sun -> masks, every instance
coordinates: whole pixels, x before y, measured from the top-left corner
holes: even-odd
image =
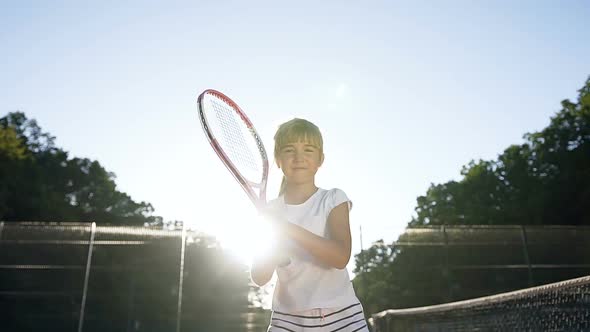
[[[268,221],[266,221],[254,211],[247,211],[233,210],[236,211],[232,215],[219,225],[218,229],[214,230],[214,234],[223,249],[246,265],[251,266],[253,257],[267,253],[272,249],[272,243],[271,239],[275,238],[273,230]]]

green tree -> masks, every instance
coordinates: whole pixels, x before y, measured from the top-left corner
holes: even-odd
[[[358,297],[362,301],[366,315],[395,307],[395,302],[399,297],[400,292],[399,281],[395,278],[392,266],[394,259],[399,252],[395,250],[392,246],[385,244],[381,239],[372,245],[371,247],[355,256],[355,268],[353,272],[358,276],[353,280],[353,284]]]
[[[550,124],[541,131],[524,135],[524,144],[508,146],[496,160],[471,161],[461,169],[461,179],[440,184],[432,184],[426,194],[417,198],[416,215],[408,224],[412,227],[442,225],[590,225],[590,76],[579,93],[577,102],[563,101],[561,110],[551,118]],[[528,281],[524,274],[468,270],[460,276],[453,275],[445,265],[448,255],[440,247],[387,245],[378,240],[372,247],[356,256],[355,278],[353,284],[368,314],[391,308],[403,308],[428,305],[473,297],[468,288],[478,286],[480,292],[491,294],[500,289],[516,289],[526,287]],[[461,252],[461,247],[454,247],[455,264],[469,264],[474,260],[515,259],[509,248],[492,252],[481,249]],[[447,240],[425,238],[422,234],[413,238],[405,232],[397,242],[439,242]],[[542,253],[538,250],[537,260],[561,254],[550,248]]]
[[[0,216],[0,220],[71,221],[94,221],[98,223],[129,224],[127,225],[161,224],[163,218],[151,215],[154,210],[151,204],[144,202],[136,202],[128,195],[116,189],[115,175],[105,170],[99,162],[84,158],[70,158],[67,152],[55,146],[55,138],[42,130],[35,120],[29,119],[21,112],[13,112],[0,119]]]
[[[587,204],[590,200],[590,77],[580,92],[577,104],[565,99],[562,103],[562,108],[551,120],[550,125],[541,131],[524,135],[525,143],[508,147],[495,161],[472,161],[461,170],[462,179],[441,184],[432,184],[425,195],[417,198],[416,215],[409,224],[412,226],[423,225],[463,224],[467,225],[484,224],[536,224],[575,225],[590,224],[590,209]]]
[[[16,131],[11,127],[3,128],[5,127],[0,127],[0,156],[5,163],[9,160],[21,160],[25,159],[28,155],[27,153],[28,151],[26,147],[17,135]]]

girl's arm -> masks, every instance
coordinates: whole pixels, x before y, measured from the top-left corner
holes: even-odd
[[[309,252],[318,260],[328,266],[339,269],[344,269],[349,261],[351,253],[351,236],[349,222],[349,211],[348,202],[345,202],[332,209],[327,220],[327,224],[330,237],[329,239],[317,235],[301,227],[291,223],[284,223],[282,231]]]
[[[279,262],[280,258],[275,255],[272,256],[260,257],[254,259],[252,265],[250,273],[251,279],[257,286],[261,287],[270,281],[275,270]]]
[[[255,259],[252,263],[252,267],[250,270],[250,278],[257,286],[261,287],[265,285],[266,283],[270,281],[277,265],[273,261],[272,259]]]

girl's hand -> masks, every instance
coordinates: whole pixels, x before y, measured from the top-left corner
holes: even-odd
[[[286,228],[288,221],[283,215],[282,211],[275,207],[267,207],[259,210],[259,214],[268,224],[272,229],[276,235],[281,236],[285,235]]]
[[[272,238],[268,239],[273,243],[270,245],[272,253],[270,259],[275,266],[284,267],[290,263],[289,252],[287,249],[286,243],[288,239],[287,232],[287,228],[289,224],[288,220],[283,215],[282,210],[275,208],[269,207],[259,211],[259,214],[271,229],[270,233]]]

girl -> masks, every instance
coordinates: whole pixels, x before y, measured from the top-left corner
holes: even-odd
[[[268,210],[263,212],[272,219],[281,239],[283,251],[268,257],[260,257],[254,260],[251,271],[251,279],[260,287],[268,282],[276,270],[278,278],[273,297],[271,322],[268,331],[357,331],[368,332],[361,304],[355,294],[346,269],[351,253],[351,238],[349,222],[349,211],[352,206],[351,202],[341,189],[324,190],[315,186],[315,175],[324,160],[322,136],[318,128],[311,122],[301,119],[294,119],[281,125],[276,133],[274,154],[276,163],[284,175],[278,198],[268,203]],[[285,255],[290,258],[285,260]]]

